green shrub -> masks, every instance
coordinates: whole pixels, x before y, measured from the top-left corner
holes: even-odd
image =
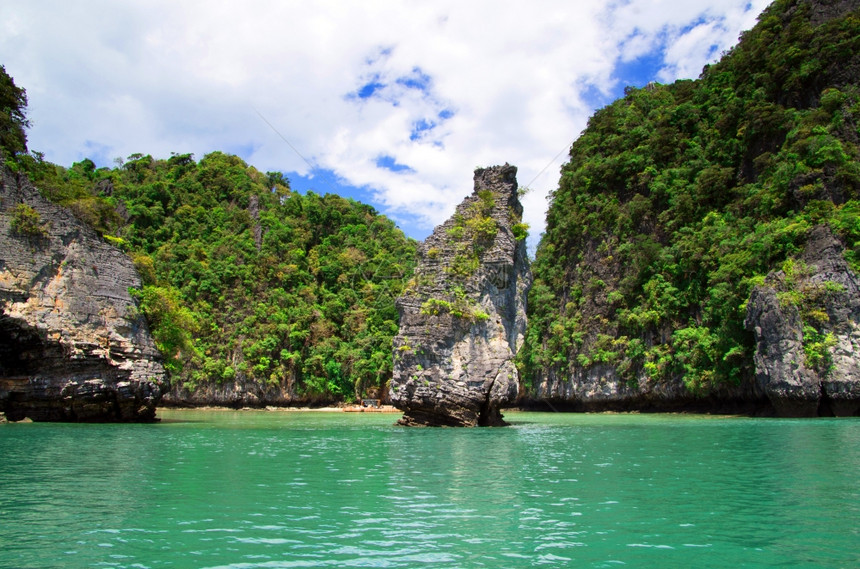
[[[516,241],[522,241],[528,237],[529,224],[520,222],[513,224],[511,228]]]
[[[42,219],[38,212],[30,206],[24,203],[19,203],[12,212],[12,231],[20,235],[28,237],[48,237],[48,232],[47,225],[42,223]]]
[[[803,346],[807,365],[815,370],[822,375],[828,375],[833,366],[831,349],[836,346],[837,341],[833,333],[829,332],[825,333],[817,330],[811,326],[807,325],[803,327]]]
[[[432,316],[448,313],[450,313],[452,306],[450,302],[445,300],[431,298],[422,303],[420,310],[421,315],[434,315]]]
[[[466,225],[476,240],[480,242],[485,242],[492,241],[495,237],[498,231],[498,226],[496,222],[492,217],[486,216],[477,216],[467,220]]]
[[[42,238],[47,237],[49,229],[49,224],[43,224],[39,212],[27,204],[19,203],[12,212],[11,227],[14,233],[22,236]]]

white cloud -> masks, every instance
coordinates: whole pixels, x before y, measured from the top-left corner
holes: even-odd
[[[526,217],[535,235],[542,231],[547,193],[555,186],[567,147],[584,127],[599,92],[604,98],[616,90],[615,66],[655,53],[663,63],[654,72],[660,81],[697,76],[703,65],[731,46],[767,3],[761,0],[636,0],[609,2],[449,0],[433,2],[383,1],[370,2],[249,0],[243,3],[156,0],[67,2],[30,0],[6,0],[0,8],[0,47],[7,70],[30,95],[30,148],[45,152],[47,159],[66,165],[88,156],[108,166],[113,158],[141,151],[165,158],[172,152],[192,152],[199,157],[213,150],[235,152],[260,169],[308,174],[310,169],[256,113],[260,114],[313,165],[333,171],[341,181],[371,190],[379,209],[397,219],[419,219],[407,232],[423,237],[470,192],[473,168],[507,161],[519,167],[519,182],[534,189],[526,199]],[[378,164],[381,157],[409,168],[398,173]]]

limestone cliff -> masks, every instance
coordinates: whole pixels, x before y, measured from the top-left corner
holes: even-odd
[[[389,395],[392,403],[404,412],[401,424],[466,426],[503,424],[500,409],[513,403],[518,393],[518,372],[513,361],[525,333],[525,304],[531,277],[524,241],[525,227],[521,222],[522,207],[519,201],[515,166],[507,165],[475,170],[473,194],[457,207],[455,215],[436,229],[419,248],[419,262],[412,280],[398,302],[400,329],[394,340],[394,366]]]
[[[112,421],[153,421],[165,375],[158,352],[128,290],[141,284],[130,259],[63,208],[45,200],[27,179],[3,170],[0,194],[0,411],[10,420]]]
[[[860,123],[860,4],[855,0],[775,0],[719,62],[706,66],[699,79],[625,89],[625,96],[596,112],[573,145],[548,209],[546,230],[534,259],[535,283],[529,301],[529,331],[518,358],[528,395],[537,403],[578,410],[690,410],[795,415],[856,413],[855,278],[837,252],[845,244],[847,263],[856,263],[860,229],[858,218],[860,140],[853,125]],[[833,234],[827,242],[812,226],[827,225]]]
[[[844,260],[843,247],[826,226],[818,226],[812,232],[800,260],[787,262],[782,270],[771,273],[763,284],[753,290],[747,309],[746,327],[754,332],[756,342],[755,363],[757,387],[766,395],[781,416],[811,416],[822,415],[853,416],[860,411],[860,335],[860,282]]]

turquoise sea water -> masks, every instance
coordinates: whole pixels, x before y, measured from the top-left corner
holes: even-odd
[[[595,568],[860,567],[860,419],[785,420],[665,415],[603,415],[507,413],[513,427],[489,429],[410,429],[391,426],[397,415],[299,412],[160,411],[161,424],[141,425],[0,424],[0,568],[98,567],[147,568],[427,567],[452,568],[586,567]]]

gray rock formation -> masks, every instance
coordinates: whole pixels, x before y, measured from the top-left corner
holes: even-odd
[[[782,270],[769,275],[764,283],[753,290],[748,306],[745,326],[754,332],[757,348],[754,356],[757,387],[768,397],[778,414],[785,416],[809,416],[824,415],[851,416],[860,413],[860,282],[844,260],[843,247],[826,226],[818,226],[811,232],[807,245],[800,259],[787,264]]]
[[[161,402],[162,407],[206,407],[211,406],[237,408],[263,408],[269,406],[283,407],[328,405],[332,403],[331,399],[302,396],[296,393],[295,381],[289,378],[277,385],[266,385],[248,378],[237,373],[237,378],[231,381],[201,383],[190,390],[177,382],[164,392]]]
[[[165,376],[158,352],[148,332],[143,316],[139,314],[128,289],[140,286],[140,280],[129,258],[75,218],[70,212],[42,198],[29,181],[3,170],[0,194],[0,413],[10,420],[31,419],[39,421],[153,421]]]
[[[475,170],[473,194],[459,205],[454,216],[436,229],[419,248],[420,259],[413,278],[398,301],[401,328],[394,340],[394,367],[389,396],[392,403],[405,412],[400,424],[466,426],[503,424],[500,409],[512,405],[518,394],[518,372],[513,359],[522,343],[526,325],[525,304],[531,277],[524,241],[525,226],[521,223],[522,207],[519,201],[515,167],[507,165]]]

